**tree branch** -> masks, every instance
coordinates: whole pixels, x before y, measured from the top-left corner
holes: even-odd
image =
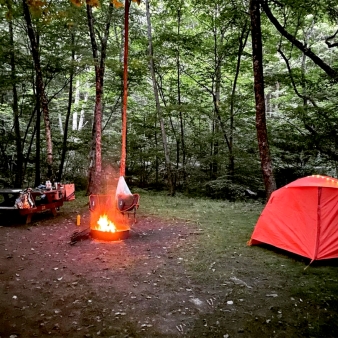
[[[304,100],[307,100],[311,102],[313,106],[317,108],[318,107],[317,105],[311,97],[304,95],[300,94],[298,90],[293,77],[291,68],[289,64],[289,62],[280,47],[278,49],[279,54],[280,53],[286,64],[290,78],[294,91],[298,97]]]
[[[267,0],[262,0],[261,3],[263,9],[270,21],[282,35],[294,45],[314,62],[318,66],[325,71],[328,76],[333,79],[338,80],[338,72],[328,65],[324,61],[308,48],[294,36],[289,33],[279,22],[274,16],[271,11],[269,6]]]
[[[325,140],[323,143],[321,139],[320,140],[320,135],[313,127],[306,123],[304,125],[305,127],[310,133],[313,137],[313,141],[315,145],[315,146],[319,151],[328,156],[336,161],[338,160],[338,155],[336,151],[331,149]]]
[[[325,42],[329,48],[336,47],[338,46],[338,42],[334,43],[330,43],[329,40],[334,39],[336,36],[338,32],[338,29],[333,35],[326,38],[325,41]]]

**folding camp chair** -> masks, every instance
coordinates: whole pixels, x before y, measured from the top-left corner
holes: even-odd
[[[113,197],[110,195],[90,195],[89,198],[89,210],[93,212],[96,211],[102,210],[105,211],[111,209],[111,208],[113,205]]]
[[[139,207],[140,194],[125,195],[123,194],[118,194],[117,197],[117,206],[118,210],[123,214],[127,214],[129,218],[129,214],[133,214],[134,216],[134,223],[136,223],[136,212]]]
[[[130,213],[134,215],[134,223],[136,223],[136,212],[139,207],[140,194],[132,194],[128,195],[122,194],[118,194],[116,197],[116,208],[124,217],[125,213],[129,217]],[[106,212],[115,208],[114,203],[115,198],[111,195],[89,195],[89,210],[92,212]]]

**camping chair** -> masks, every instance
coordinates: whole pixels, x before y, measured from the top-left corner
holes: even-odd
[[[113,205],[112,200],[112,196],[108,195],[90,195],[89,198],[89,209],[91,212],[98,211],[101,209],[104,210],[109,210],[112,206]]]
[[[123,215],[127,214],[129,219],[129,214],[133,214],[134,216],[134,223],[136,223],[136,212],[139,207],[139,205],[140,195],[138,194],[124,195],[126,194],[117,194],[117,208]]]

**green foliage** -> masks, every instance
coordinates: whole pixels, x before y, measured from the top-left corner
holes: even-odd
[[[218,177],[216,180],[210,181],[205,184],[206,190],[206,195],[214,199],[225,199],[231,201],[241,201],[249,199],[256,199],[264,197],[264,195],[260,181],[257,177],[253,177],[241,176],[238,175],[231,179],[229,176]]]
[[[218,198],[230,200],[230,201],[243,200],[245,196],[245,187],[239,184],[233,183],[230,179],[221,177],[216,180],[208,182],[206,185],[206,195],[212,198]]]
[[[230,3],[199,0],[195,2],[150,2],[155,68],[171,161],[177,189],[186,193],[236,200],[243,198],[243,192],[247,188],[256,192],[262,189],[261,171],[256,138],[250,36],[242,53],[236,88],[232,96],[237,64],[240,34],[249,30],[246,4],[235,1]],[[337,134],[338,116],[336,111],[338,92],[336,83],[328,79],[318,67],[278,33],[262,12],[262,25],[268,133],[275,175],[279,186],[308,173],[336,174],[337,160]],[[58,170],[63,144],[63,138],[68,102],[70,72],[74,69],[73,93],[64,176],[65,180],[85,180],[88,173],[88,156],[91,145],[95,88],[92,56],[84,7],[71,6],[67,0],[57,4],[49,4],[46,12],[38,12],[33,17],[34,28],[39,35],[41,62],[49,103],[54,149],[54,171]],[[36,111],[35,82],[29,48],[20,3],[14,3],[10,14],[4,1],[1,5],[0,69],[3,80],[0,85],[0,109],[1,131],[0,164],[2,175],[9,183],[14,180],[13,168],[8,166],[9,161],[16,161],[15,135],[13,123],[13,83],[18,93],[20,130],[26,181],[30,181],[34,175],[36,157]],[[148,39],[144,6],[131,6],[130,19],[127,171],[141,187],[165,187],[167,178],[164,162],[163,142],[154,100],[153,90],[149,80]],[[105,67],[102,136],[102,154],[104,165],[119,166],[121,137],[121,96],[123,29],[123,11],[114,8]],[[297,6],[298,2],[284,1],[272,7],[273,13],[286,29],[333,67],[337,66],[337,48],[328,49],[324,41],[336,31],[336,6],[329,1],[311,2]],[[93,11],[98,33],[103,36],[107,2],[103,2],[101,7]],[[42,176],[46,173],[44,129],[41,123],[41,156]],[[234,160],[234,179],[228,180],[230,159],[232,155]],[[10,42],[8,19],[13,20],[14,46]],[[11,49],[15,52],[15,77],[11,71]],[[220,86],[217,100],[215,104],[216,86]],[[80,112],[83,118],[83,126],[79,127]],[[75,52],[75,62],[71,60],[71,52]],[[286,60],[282,58],[278,48],[284,53]],[[286,59],[292,71],[287,70]],[[217,105],[219,116],[214,113]]]

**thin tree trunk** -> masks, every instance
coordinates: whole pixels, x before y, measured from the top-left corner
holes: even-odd
[[[78,110],[80,98],[80,82],[77,78],[75,91],[74,106],[74,110],[72,116],[72,129],[73,131],[78,130]]]
[[[28,148],[26,152],[26,161],[24,163],[23,175],[25,178],[26,173],[28,160],[27,160],[30,156],[32,148],[33,145],[36,132],[36,126],[34,126],[33,131],[31,135],[31,137]],[[36,187],[38,186],[35,181],[34,182],[34,186]],[[28,183],[30,186],[30,179],[28,179]],[[34,177],[34,180],[36,180],[36,177]]]
[[[63,141],[61,157],[58,174],[57,175],[57,181],[60,182],[62,181],[63,171],[66,156],[68,144],[67,145],[68,133],[69,123],[71,112],[72,105],[73,91],[74,66],[73,66],[75,58],[74,41],[74,34],[75,33],[71,32],[71,43],[72,45],[71,64],[69,84],[68,103],[68,104],[65,123],[63,137]]]
[[[211,157],[212,159],[210,165],[210,179],[215,179],[217,178],[218,166],[218,162],[216,158],[218,154],[219,146],[219,144],[217,138],[218,126],[217,122],[215,118],[215,114],[214,113],[212,124],[212,134],[213,136],[211,144]],[[218,107],[215,111],[217,116],[219,120],[219,122],[221,122]],[[226,138],[226,134],[224,132],[224,134]]]
[[[225,124],[222,119],[221,114],[219,107],[219,101],[217,101],[217,97],[213,86],[211,89],[204,85],[204,84],[197,80],[192,76],[190,74],[186,73],[191,79],[197,83],[202,87],[212,96],[214,109],[214,117],[212,121],[212,127],[211,125],[212,133],[214,136],[216,132],[216,117],[217,119],[220,127],[226,144],[228,149],[230,149],[230,145],[225,126]],[[212,141],[210,145],[210,155],[213,156],[213,155],[218,153],[218,150],[215,148],[218,148],[218,142],[217,142],[213,140]],[[217,173],[217,163],[210,163],[209,167],[211,178],[213,172]],[[215,167],[215,169],[212,168]],[[213,85],[214,87],[214,82]]]
[[[45,91],[40,61],[38,37],[34,31],[30,14],[29,7],[26,0],[22,0],[23,6],[24,17],[27,25],[27,29],[29,38],[31,45],[31,51],[33,59],[36,76],[36,84],[37,96],[39,97],[42,110],[43,114],[45,129],[47,152],[47,168],[48,166],[47,178],[52,179],[53,151],[52,138],[51,131],[49,115],[48,100]],[[36,182],[38,179],[36,177]]]
[[[128,89],[128,52],[129,46],[128,47],[129,32],[129,15],[130,1],[126,0],[125,3],[124,27],[124,50],[123,67],[124,65],[123,72],[123,85],[122,108],[122,130],[121,151],[120,174],[120,176],[125,176],[126,170],[126,158],[127,136],[127,111]]]
[[[18,98],[16,84],[16,75],[15,54],[14,43],[13,24],[12,20],[7,21],[9,25],[10,41],[11,49],[10,53],[11,75],[13,95],[13,106],[12,106],[14,118],[14,127],[15,135],[16,153],[17,155],[15,177],[14,181],[15,187],[21,187],[23,182],[23,157],[22,152],[21,137],[19,117]],[[9,0],[7,3],[8,9],[11,13],[11,3]]]
[[[85,124],[84,120],[85,116],[84,114],[85,110],[84,109],[86,104],[88,100],[88,92],[85,92],[84,103],[82,106],[79,119],[78,128],[77,130],[79,131],[83,128]]]
[[[31,151],[34,139],[35,139],[36,128],[36,124],[33,128],[33,132],[29,132],[31,126],[34,121],[35,115],[37,111],[38,107],[36,101],[34,109],[26,126],[26,128],[25,133],[23,137],[22,144],[25,145],[28,137],[28,135],[30,135],[30,139],[28,149],[27,149],[25,157],[23,157],[24,161],[23,162],[23,177],[25,177],[26,173],[27,166],[28,160],[30,156]],[[36,170],[38,168],[35,168],[35,172]]]
[[[181,65],[180,64],[180,48],[178,44],[177,51],[177,88],[178,104],[179,110],[180,132],[180,139],[182,154],[182,162],[183,180],[183,184],[185,184],[186,177],[185,170],[186,155],[185,142],[184,124],[182,111],[181,102],[181,83],[180,76],[181,72],[180,69]],[[178,21],[177,28],[178,40],[180,40],[181,15],[181,11],[182,10],[178,9]],[[179,164],[179,157],[178,155],[178,160],[177,164]]]
[[[235,96],[237,85],[237,83],[240,71],[241,59],[243,52],[244,48],[245,48],[249,33],[249,30],[247,26],[247,22],[246,21],[241,33],[239,40],[239,45],[238,49],[237,58],[236,70],[232,88],[230,106],[230,122],[229,145],[229,165],[228,170],[229,176],[233,179],[235,172],[235,162],[233,148],[233,143],[234,121],[234,114]]]
[[[35,155],[36,153],[35,160],[35,187],[39,186],[42,182],[41,181],[41,164],[40,166],[41,160],[41,145],[40,147],[41,139],[41,120],[40,101],[39,96],[37,96],[37,100],[36,119],[36,124],[35,128],[36,132],[36,146]]]
[[[158,187],[159,181],[159,158],[158,153],[157,151],[159,142],[158,138],[157,127],[157,119],[155,116],[154,129],[154,137],[156,153],[155,162],[155,181],[156,187]]]
[[[64,131],[62,121],[62,114],[60,113],[58,114],[59,126],[59,130],[61,135],[64,135]]]
[[[252,37],[253,68],[254,78],[254,86],[256,106],[256,125],[258,144],[262,171],[266,194],[268,199],[273,191],[276,189],[276,185],[273,173],[271,160],[268,142],[268,138],[266,124],[265,104],[264,95],[264,87],[263,64],[262,45],[261,24],[260,15],[259,0],[250,0],[251,33]]]
[[[213,86],[215,90],[213,96],[214,110],[214,114],[213,119],[218,118],[225,139],[229,148],[229,143],[225,127],[220,114],[219,108],[221,87],[222,74],[221,70],[222,62],[221,56],[219,54],[219,46],[223,46],[224,36],[224,32],[218,32],[218,27],[214,26],[213,28],[214,50],[214,55],[215,77]],[[218,168],[218,162],[217,157],[219,149],[219,144],[217,135],[219,130],[219,126],[217,122],[213,123],[213,130],[212,167],[211,175],[212,179],[217,178]],[[219,15],[219,6],[215,3],[214,14],[214,21]],[[220,39],[219,44],[218,43],[218,38]]]
[[[165,162],[168,179],[169,192],[172,197],[175,193],[175,184],[174,186],[172,171],[170,158],[167,141],[166,133],[159,98],[158,88],[156,82],[154,66],[152,41],[151,22],[149,4],[149,0],[146,0],[146,10],[148,31],[149,53],[149,63],[152,80],[155,99],[156,105],[156,110],[159,118],[162,137],[162,140],[165,158]]]
[[[87,4],[87,15],[92,49],[93,57],[95,65],[95,86],[96,92],[94,114],[94,125],[95,125],[93,142],[95,146],[94,159],[92,163],[92,175],[90,182],[88,182],[92,184],[90,194],[98,194],[100,189],[101,183],[101,171],[102,167],[101,150],[101,135],[102,113],[102,97],[101,74],[101,70],[99,66],[98,49],[95,36],[94,27],[94,20],[91,5]]]
[[[225,138],[227,144],[229,149],[229,143],[225,127],[220,114],[219,105],[220,100],[221,82],[222,77],[221,68],[221,62],[217,59],[218,55],[217,48],[216,35],[215,37],[215,42],[214,61],[216,66],[215,75],[215,93],[213,103],[214,101],[214,107],[215,113],[222,127],[223,134]],[[217,157],[219,149],[218,135],[219,127],[218,123],[215,123],[214,128],[213,154],[212,167],[212,177],[213,179],[217,178],[218,168],[218,161]],[[223,33],[221,36],[221,45],[223,45]]]

